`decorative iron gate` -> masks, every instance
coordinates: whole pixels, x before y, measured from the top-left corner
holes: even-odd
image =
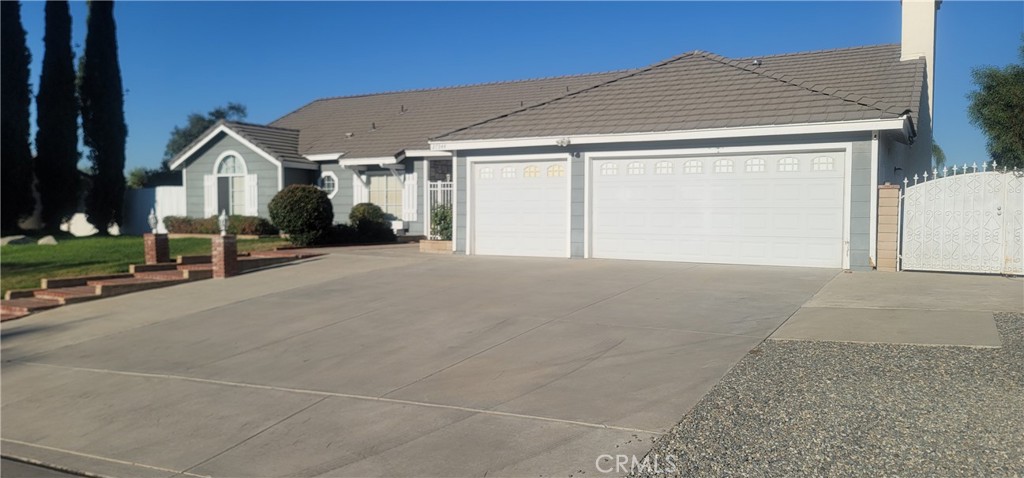
[[[1018,170],[988,171],[985,163],[979,171],[977,165],[969,167],[935,170],[904,180],[904,193],[902,197],[901,259],[902,269],[908,270],[988,273],[1024,275],[1024,175]]]
[[[427,183],[427,202],[426,213],[427,219],[426,223],[428,232],[428,239],[441,239],[433,230],[432,214],[437,206],[443,206],[452,207],[453,203],[453,199],[454,183],[450,181],[432,181]]]

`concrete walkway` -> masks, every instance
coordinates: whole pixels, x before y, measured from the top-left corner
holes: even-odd
[[[830,270],[588,260],[584,261],[420,255],[411,247],[345,249],[304,263],[222,281],[208,281],[70,306],[2,325],[3,453],[95,473],[122,476],[539,476],[598,475],[594,462],[602,455],[642,455],[744,355],[762,341],[839,272]]]
[[[993,312],[1024,312],[1024,278],[983,275],[902,272],[898,273],[876,273],[848,273],[838,275],[790,318],[771,338],[782,340],[808,340],[929,345],[951,345],[985,347],[999,347],[1002,343],[993,318]]]

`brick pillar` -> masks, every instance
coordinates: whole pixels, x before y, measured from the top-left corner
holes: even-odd
[[[236,236],[232,235],[218,236],[212,239],[212,254],[213,278],[224,278],[233,276],[238,274],[237,249]]]
[[[900,185],[885,184],[878,186],[878,209],[877,214],[878,218],[877,233],[877,270],[893,272],[897,270],[899,215]]]
[[[145,262],[147,264],[165,263],[170,261],[168,236],[164,234],[145,233],[144,238]]]

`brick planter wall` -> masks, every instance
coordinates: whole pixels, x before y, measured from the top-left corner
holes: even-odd
[[[211,256],[214,278],[224,278],[233,276],[239,273],[237,253],[237,244],[235,235],[226,235],[212,238],[212,252]]]
[[[153,264],[170,262],[169,247],[169,240],[167,234],[158,234],[149,233],[144,234],[145,264]]]

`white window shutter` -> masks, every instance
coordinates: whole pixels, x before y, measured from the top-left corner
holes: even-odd
[[[417,176],[415,172],[404,174],[403,208],[402,221],[417,221],[417,207],[418,203],[417,186]]]
[[[353,205],[363,203],[369,202],[369,191],[367,186],[362,179],[359,171],[353,171]]]
[[[204,190],[203,217],[209,217],[217,215],[217,177],[212,175],[203,175]]]
[[[249,174],[246,178],[246,205],[245,210],[247,216],[258,216],[258,184],[257,180],[258,176],[255,174]]]

